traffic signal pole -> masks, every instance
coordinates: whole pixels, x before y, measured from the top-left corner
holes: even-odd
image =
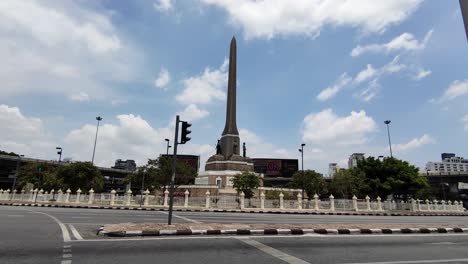
[[[174,186],[176,170],[176,164],[177,152],[178,140],[179,120],[179,115],[176,116],[175,137],[173,143],[173,150],[172,171],[172,175],[170,185],[170,201],[169,206],[168,221],[168,225],[171,225],[172,221],[173,204],[174,194]]]

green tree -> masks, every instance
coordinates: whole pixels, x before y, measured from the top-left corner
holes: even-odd
[[[260,179],[255,173],[246,171],[236,175],[234,177],[232,180],[233,186],[236,190],[238,194],[239,193],[243,192],[245,194],[245,198],[249,199],[253,197],[254,193],[254,189],[255,191],[260,185]]]
[[[301,189],[305,191],[310,200],[315,194],[321,195],[327,193],[327,188],[326,183],[321,174],[318,173],[312,170],[305,170],[303,174],[301,170],[293,174],[292,180],[290,184],[291,187]]]
[[[158,189],[162,186],[168,186],[170,183],[172,175],[172,158],[164,157],[156,159],[149,159],[146,165],[137,168],[136,172],[127,176],[125,180],[127,183],[131,183],[132,187],[138,190],[140,189],[142,184],[143,176],[144,174],[144,188],[147,188],[151,190]],[[193,182],[197,175],[197,172],[192,168],[186,164],[182,162],[176,162],[176,172],[175,185],[189,184]]]
[[[336,198],[346,198],[348,199],[355,195],[358,197],[363,197],[369,193],[371,189],[367,182],[365,173],[355,168],[347,170],[342,170],[338,171],[331,181],[330,186],[330,191],[334,194]]]
[[[382,161],[373,157],[369,157],[358,162],[357,169],[365,174],[367,183],[371,189],[371,193],[374,197],[380,195],[381,197],[385,197],[390,194],[398,195],[406,199],[410,196],[413,196],[422,190],[430,187],[426,177],[419,174],[419,169],[405,161],[394,158],[386,158]]]
[[[44,162],[28,162],[21,166],[18,173],[17,186],[19,190],[25,188],[28,183],[33,184],[35,188],[44,189],[48,189],[53,188],[53,184],[56,178],[56,168],[51,164]]]
[[[99,170],[93,165],[89,162],[75,162],[69,164],[63,165],[59,167],[56,173],[57,175],[58,184],[61,188],[65,189],[69,188],[73,191],[75,191],[79,188],[84,191],[92,188],[96,191],[102,190],[104,183],[104,178]]]

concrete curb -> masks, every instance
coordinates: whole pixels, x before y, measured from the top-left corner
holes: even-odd
[[[424,212],[409,213],[391,212],[364,212],[366,211],[359,212],[345,211],[341,212],[319,211],[304,211],[308,209],[301,211],[263,211],[252,209],[246,209],[242,210],[238,209],[215,209],[193,208],[174,208],[173,211],[180,212],[198,212],[241,213],[253,213],[276,214],[284,214],[329,215],[345,215],[368,216],[468,216],[468,213],[446,213]],[[94,209],[128,210],[155,211],[168,211],[168,208],[123,206],[110,206],[88,205],[71,203],[67,204],[62,204],[22,203],[0,202],[0,206],[20,206],[43,207],[71,208]]]
[[[235,235],[239,236],[252,235],[300,235],[309,234],[332,235],[344,234],[348,235],[367,234],[365,235],[380,234],[420,234],[443,233],[468,233],[468,228],[414,228],[392,229],[243,229],[221,230],[192,230],[188,229],[180,230],[165,230],[143,231],[129,231],[105,232],[102,226],[98,232],[99,235],[113,237],[136,237],[159,236],[168,236],[217,235]]]

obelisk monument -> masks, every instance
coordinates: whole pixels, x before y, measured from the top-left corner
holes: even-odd
[[[240,156],[240,139],[237,126],[236,113],[236,76],[237,60],[236,56],[237,50],[235,37],[233,37],[231,41],[230,47],[227,102],[225,126],[216,148],[216,154],[210,157],[207,162],[205,167],[205,171],[199,173],[196,180],[196,184],[216,184],[221,188],[225,188],[231,186],[230,179],[235,175],[243,171],[253,171],[253,163],[251,159],[247,157]]]

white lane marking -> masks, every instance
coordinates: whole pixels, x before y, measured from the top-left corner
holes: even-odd
[[[49,217],[55,221],[59,226],[62,232],[62,234],[64,242],[70,242],[71,240],[70,235],[67,228],[66,228],[65,224],[63,224],[60,220],[53,216],[43,212],[34,212],[36,213],[45,215]]]
[[[274,248],[270,247],[255,240],[254,240],[247,238],[236,238],[239,240],[264,252],[274,257],[284,261],[291,264],[310,264],[310,263],[296,257],[287,254],[281,251]]]
[[[7,217],[24,217],[24,215],[7,215]]]
[[[70,264],[73,262],[70,260],[63,260],[62,259],[61,264]]]
[[[78,216],[74,216],[76,217],[72,217],[70,218],[77,219],[89,219],[92,217],[86,217]]]
[[[61,253],[71,253],[72,251],[72,249],[70,248],[66,249],[63,249],[63,252]]]
[[[427,243],[425,244],[436,245],[446,245],[457,244],[453,242],[436,242],[434,243]]]
[[[186,221],[194,223],[202,223],[202,222],[188,218],[181,216],[177,215],[173,213],[172,216]],[[162,211],[156,211],[162,214],[168,215],[168,212]]]
[[[71,248],[71,245],[64,245],[63,248]]]
[[[398,261],[378,262],[369,262],[349,263],[343,263],[346,264],[409,264],[428,263],[445,263],[458,262],[456,263],[463,262],[468,262],[468,259],[466,258],[464,259],[451,259],[431,260],[426,260],[406,261]]]
[[[78,223],[68,222],[63,224],[74,225],[91,225],[98,226],[102,226],[107,223]]]
[[[72,254],[63,254],[62,258],[72,258]]]
[[[141,220],[149,221],[153,221],[158,220],[159,222],[163,221],[161,222],[167,222],[167,219],[155,218],[142,218]]]
[[[82,236],[79,233],[76,228],[72,225],[68,225],[74,237],[78,240],[83,240]]]

